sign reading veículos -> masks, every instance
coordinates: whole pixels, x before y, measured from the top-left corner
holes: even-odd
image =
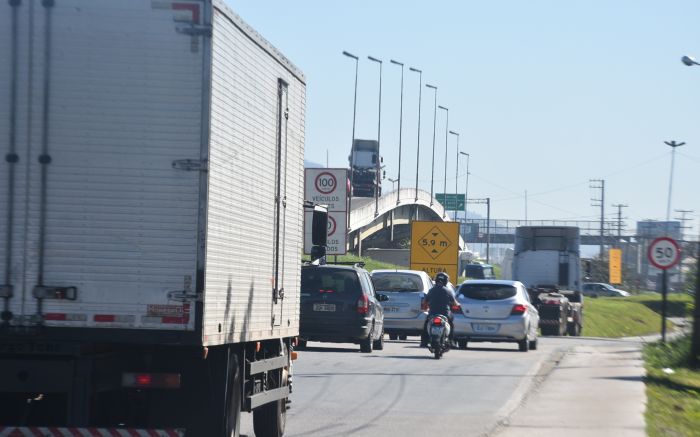
[[[327,251],[328,255],[346,254],[347,216],[347,169],[329,168],[306,168],[305,173],[305,199],[319,205],[327,205],[329,214]],[[311,250],[311,213],[306,213],[304,224],[305,233],[304,246],[304,253],[309,254]]]

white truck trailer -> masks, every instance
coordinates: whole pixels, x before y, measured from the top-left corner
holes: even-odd
[[[6,0],[0,3],[0,135],[3,159],[0,192],[0,435],[153,435],[211,437],[238,435],[240,411],[252,411],[257,436],[282,436],[291,382],[293,343],[299,327],[300,260],[303,238],[303,171],[305,108],[305,75],[220,0]]]

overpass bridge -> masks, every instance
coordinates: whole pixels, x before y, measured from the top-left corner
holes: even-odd
[[[410,240],[410,222],[414,220],[435,221],[443,221],[448,222],[452,220],[440,203],[430,196],[428,192],[411,188],[391,191],[378,199],[353,197],[351,201],[351,208],[348,225],[348,250],[362,253],[363,247],[388,248],[394,248],[407,247]],[[459,250],[466,250],[466,244],[460,235]]]
[[[428,192],[411,188],[404,188],[387,193],[378,199],[354,197],[352,200],[348,226],[348,250],[361,252],[365,248],[406,248],[410,243],[410,222],[414,220],[437,221],[454,221],[450,215],[436,199],[432,198]],[[573,226],[581,229],[581,245],[601,245],[612,246],[621,243],[628,243],[634,239],[635,235],[618,235],[618,221],[603,221],[603,235],[601,236],[600,221],[515,220],[493,219],[460,219],[460,250],[468,250],[468,244],[515,244],[515,229],[519,226]]]

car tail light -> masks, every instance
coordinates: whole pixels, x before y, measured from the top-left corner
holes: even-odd
[[[432,324],[436,326],[441,326],[443,323],[443,319],[440,317],[434,317],[432,321]]]
[[[460,305],[458,304],[456,305],[452,305],[451,307],[451,311],[454,312],[458,313],[462,313],[462,309]]]
[[[511,313],[511,315],[522,315],[526,313],[527,311],[527,306],[521,304],[517,304],[513,306]]]
[[[560,305],[561,303],[561,301],[557,300],[544,300],[542,303],[546,305]]]
[[[421,310],[423,311],[427,311],[429,310],[429,306],[426,299],[424,298],[422,298],[421,303]]]
[[[358,300],[357,303],[357,308],[356,308],[358,313],[364,315],[368,314],[369,310],[369,300],[367,296],[363,294]]]
[[[181,374],[159,373],[122,373],[122,386],[129,388],[151,388],[174,389],[180,388],[181,382]]]

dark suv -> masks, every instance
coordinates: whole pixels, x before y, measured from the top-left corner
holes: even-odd
[[[388,300],[386,295],[376,294],[368,272],[359,265],[350,266],[338,265],[304,265],[301,270],[301,310],[299,347],[305,347],[307,341],[315,341],[360,344],[360,351],[370,353],[373,349],[382,350],[383,346],[384,327],[382,306],[379,302]]]

